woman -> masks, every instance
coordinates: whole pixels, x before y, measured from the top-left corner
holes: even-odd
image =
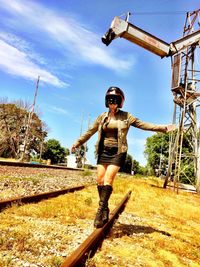
[[[92,135],[98,131],[98,140],[96,146],[96,151],[98,156],[97,163],[97,186],[100,202],[94,222],[94,226],[97,228],[101,227],[108,221],[109,215],[108,201],[112,192],[112,187],[114,179],[120,168],[125,162],[128,147],[126,138],[130,125],[141,129],[165,133],[175,129],[174,125],[157,125],[144,122],[138,119],[129,113],[119,109],[122,108],[125,98],[123,91],[117,87],[111,87],[106,91],[105,101],[105,105],[109,110],[98,116],[93,125],[89,128],[87,132],[80,137],[73,145],[71,150],[73,154],[77,148],[88,140]]]

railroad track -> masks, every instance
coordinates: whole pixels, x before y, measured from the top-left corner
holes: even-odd
[[[110,229],[111,229],[114,222],[118,217],[121,212],[123,212],[124,209],[131,195],[131,191],[129,191],[122,200],[119,204],[110,214],[109,220],[102,228],[96,229],[88,237],[70,256],[66,259],[60,267],[78,267],[85,266],[86,261],[89,257],[91,258],[95,253],[101,243],[108,233]]]
[[[119,215],[124,209],[128,200],[129,200],[131,194],[130,190],[119,204],[110,214],[109,220],[102,228],[96,229],[91,234],[63,263],[60,267],[69,267],[78,266],[76,267],[84,266],[88,258],[91,258],[95,253],[98,248],[103,241],[110,230],[115,221]],[[42,199],[46,199],[77,190],[80,190],[86,187],[83,184],[82,186],[78,186],[59,190],[53,191],[46,193],[42,193],[35,195],[20,197],[0,201],[0,211],[14,204],[20,205],[23,204],[35,202],[35,203],[41,201]],[[10,166],[29,167],[37,167],[37,164],[17,163],[10,163],[9,167]],[[46,168],[46,164],[45,166],[39,166],[44,168]],[[60,167],[63,169],[68,169],[65,167]],[[2,165],[8,165],[7,163]],[[53,166],[59,168],[59,166]],[[3,162],[0,162],[0,166],[1,164]],[[74,170],[73,168],[70,170]]]
[[[29,196],[13,198],[11,199],[0,201],[0,211],[1,211],[6,208],[13,205],[14,204],[18,204],[18,205],[30,203],[36,203],[44,199],[47,199],[59,196],[59,195],[64,194],[71,192],[78,191],[76,190],[81,190],[85,188],[85,186],[75,186],[77,187],[72,187],[64,189],[42,193]]]
[[[37,168],[41,168],[58,169],[75,170],[80,171],[84,171],[84,169],[79,168],[75,168],[63,166],[51,165],[41,164],[22,162],[6,161],[0,161],[0,165],[5,166],[9,166],[22,167]]]

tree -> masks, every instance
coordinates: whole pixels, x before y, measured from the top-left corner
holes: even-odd
[[[132,161],[132,170],[134,173],[135,174],[140,173],[140,166],[139,162],[134,159]]]
[[[146,141],[145,150],[144,152],[147,158],[147,163],[154,171],[154,172],[158,171],[160,172],[166,170],[166,167],[168,163],[169,140],[169,134],[159,133],[157,133],[147,138]]]
[[[154,172],[158,177],[161,174],[165,174],[168,166],[169,146],[169,134],[157,133],[147,138],[144,152],[147,158],[147,164]],[[182,158],[181,164],[182,164],[181,170],[182,169],[184,169],[184,174],[183,171],[180,175],[180,181],[184,183],[188,183],[189,180],[192,183],[194,183],[194,167],[192,159],[188,157]],[[192,155],[192,150],[190,145],[186,136],[184,136],[182,149],[183,153],[183,154],[187,152],[187,154],[191,153]]]
[[[14,103],[9,103],[5,100],[1,100],[0,107],[0,156],[5,157],[20,158],[20,153],[24,147],[24,143],[25,139],[27,140],[26,145],[26,151],[24,151],[29,159],[30,152],[35,150],[36,154],[40,152],[40,145],[41,143],[47,135],[46,126],[40,119],[36,113],[33,113],[28,126],[28,119],[30,114],[28,104],[25,104],[22,100]],[[27,131],[27,126],[28,128],[29,131]]]
[[[131,173],[132,167],[132,156],[127,153],[125,163],[120,169],[121,172],[130,173]]]
[[[52,164],[62,163],[66,161],[65,160],[66,155],[69,155],[69,151],[62,147],[61,146],[58,140],[54,139],[49,139],[48,141],[44,143],[44,151],[42,155],[42,158],[45,159],[50,159]]]

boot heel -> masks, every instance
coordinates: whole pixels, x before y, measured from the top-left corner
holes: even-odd
[[[108,222],[109,218],[109,208],[108,207],[104,209],[102,213],[102,220],[104,224]]]
[[[97,212],[94,222],[94,227],[97,228],[101,228],[103,225],[102,214],[102,210],[100,207],[97,211]]]

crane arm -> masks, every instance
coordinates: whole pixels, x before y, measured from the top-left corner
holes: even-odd
[[[166,42],[139,28],[125,20],[123,20],[116,16],[113,20],[109,29],[106,33],[102,38],[102,42],[108,46],[113,40],[119,37],[126,39],[130,41],[163,58],[164,57],[173,55],[190,45],[197,43],[200,43],[200,30],[199,30],[181,38],[179,40],[169,43]]]
[[[118,37],[121,37],[126,39],[140,46],[161,57],[164,57],[170,54],[170,44],[167,43],[135,26],[132,24],[118,17],[115,17],[112,22],[110,28],[106,34],[102,37],[102,42],[108,46],[112,41],[114,39]]]

